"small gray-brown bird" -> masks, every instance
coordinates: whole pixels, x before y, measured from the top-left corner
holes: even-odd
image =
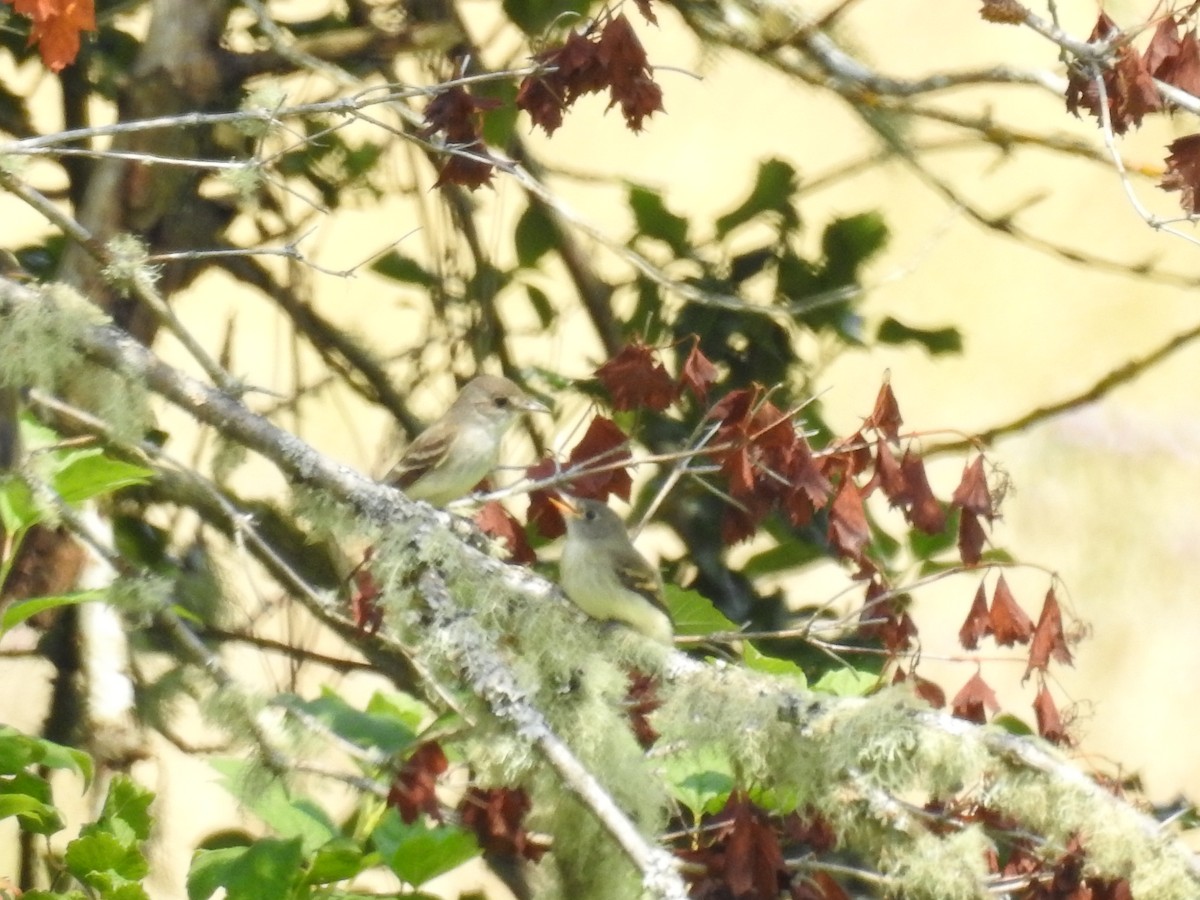
[[[567,596],[589,616],[602,621],[619,621],[648,636],[667,644],[673,643],[673,625],[663,599],[663,584],[658,571],[634,547],[620,517],[604,503],[590,499],[551,500],[564,514],[568,531],[560,562],[560,583]]]
[[[435,506],[442,506],[467,494],[497,467],[501,440],[522,412],[548,412],[547,408],[507,378],[490,375],[480,375],[465,385],[445,414],[417,436],[405,451],[401,459],[384,478],[385,483],[399,488],[412,499],[427,501]]]

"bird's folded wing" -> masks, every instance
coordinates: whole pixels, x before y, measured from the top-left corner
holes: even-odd
[[[448,430],[440,428],[435,425],[419,435],[406,450],[403,456],[386,476],[385,483],[402,489],[410,486],[420,478],[445,460],[451,447],[451,436]]]
[[[663,599],[662,581],[658,574],[649,564],[640,558],[620,561],[617,566],[617,574],[623,586],[645,598],[654,606],[669,617],[671,617]]]

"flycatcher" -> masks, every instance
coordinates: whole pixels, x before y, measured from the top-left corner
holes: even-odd
[[[648,636],[667,644],[673,641],[673,625],[663,600],[663,584],[658,571],[635,549],[620,517],[604,503],[590,499],[572,498],[568,501],[551,500],[565,515],[568,531],[560,563],[560,582],[566,595],[589,616],[602,621],[619,621]]]
[[[467,494],[496,468],[502,438],[522,412],[549,412],[545,406],[528,395],[512,381],[500,376],[480,375],[465,385],[445,414],[417,436],[405,451],[401,459],[384,478],[385,483],[401,489],[412,499],[427,501],[435,506],[442,506]]]

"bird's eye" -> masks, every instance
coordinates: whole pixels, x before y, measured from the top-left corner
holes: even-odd
[[[495,405],[501,409],[506,408],[510,405],[510,398],[502,396],[494,398]]]
[[[589,509],[584,512],[584,518],[589,521],[593,521],[597,518],[597,514],[595,510]]]

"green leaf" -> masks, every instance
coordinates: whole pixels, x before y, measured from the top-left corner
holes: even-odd
[[[885,246],[888,236],[888,230],[881,215],[875,212],[869,212],[835,220],[825,228],[822,238],[822,247],[825,258],[825,272],[831,286],[839,284],[851,284],[856,280],[859,269],[867,260]]]
[[[308,885],[326,884],[349,879],[363,871],[365,854],[363,848],[349,838],[339,837],[318,849],[311,860],[303,881]]]
[[[401,282],[415,284],[426,287],[433,287],[439,280],[436,276],[429,272],[417,261],[392,250],[371,264],[371,270],[385,277]]]
[[[394,717],[360,711],[349,705],[339,696],[328,689],[324,689],[321,697],[310,701],[303,700],[293,695],[283,695],[278,699],[282,705],[299,710],[317,719],[342,738],[361,747],[377,749],[390,756],[408,748],[415,739],[415,732]]]
[[[7,475],[0,478],[0,523],[7,533],[15,537],[29,527],[41,521],[44,515],[34,502],[32,494],[27,484],[15,476]],[[14,545],[19,544],[19,540],[14,540]]]
[[[526,292],[535,313],[538,317],[541,325],[544,329],[549,327],[554,323],[555,313],[552,303],[545,292],[533,285],[526,285]]]
[[[227,900],[280,900],[289,897],[300,876],[303,857],[299,839],[285,840],[268,838],[257,841],[249,847],[197,852],[186,880],[189,900],[207,900],[220,888],[224,887]]]
[[[876,340],[881,343],[890,344],[914,343],[923,347],[932,355],[951,353],[960,354],[963,349],[962,336],[958,329],[951,327],[936,329],[921,329],[908,326],[889,316],[880,325],[876,333]]]
[[[735,209],[717,219],[715,223],[717,236],[722,239],[739,226],[765,213],[776,213],[779,218],[780,231],[784,233],[790,232],[799,226],[800,221],[794,205],[794,196],[797,188],[796,171],[792,165],[780,159],[770,159],[760,164],[754,185],[748,197]]]
[[[137,844],[127,844],[108,832],[94,832],[82,836],[69,843],[63,860],[73,876],[86,884],[102,887],[123,881],[138,881],[148,874],[149,867]]]
[[[55,489],[68,503],[77,503],[96,496],[111,493],[123,487],[147,483],[153,478],[154,472],[146,468],[108,457],[98,447],[64,453],[61,466],[51,481]]]
[[[10,775],[22,772],[29,765],[40,760],[43,752],[38,746],[37,739],[25,735],[10,726],[0,724],[0,775]],[[0,792],[4,789],[5,782],[0,782]]]
[[[992,720],[991,724],[999,727],[1009,733],[1016,736],[1031,736],[1036,733],[1028,724],[1018,717],[1009,713],[1003,713],[998,715]]]
[[[538,36],[561,16],[563,20],[568,26],[574,24],[577,20],[588,8],[589,4],[588,0],[503,0],[502,6],[506,15],[529,36]],[[576,15],[565,15],[573,12]]]
[[[845,667],[827,672],[812,687],[812,691],[843,697],[857,697],[864,696],[879,686],[880,680],[878,674],[859,670],[849,667]]]
[[[16,626],[43,611],[94,601],[102,600],[107,592],[100,590],[85,590],[63,595],[31,598],[10,603],[0,615],[0,636]]]
[[[790,537],[783,542],[752,556],[741,569],[742,574],[751,579],[774,574],[806,565],[814,561],[827,558],[828,552],[826,548],[814,543]]]
[[[149,809],[154,799],[153,792],[124,775],[116,775],[111,783],[100,818],[96,823],[85,827],[85,834],[104,828],[126,843],[148,840],[153,824]]]
[[[49,768],[73,771],[82,777],[85,790],[90,786],[94,775],[94,764],[92,758],[85,752],[75,748],[64,746],[42,738],[35,738],[37,743],[42,752],[40,764]]]
[[[705,635],[719,632],[738,631],[738,626],[725,616],[706,598],[697,592],[684,589],[672,584],[666,584],[664,590],[664,597],[674,623],[676,635]]]
[[[13,816],[17,817],[23,830],[46,835],[52,834],[62,829],[64,825],[57,811],[53,806],[25,793],[0,793],[0,821]]]
[[[557,246],[558,240],[556,229],[540,205],[530,205],[525,210],[517,222],[514,232],[515,248],[519,265],[523,268],[534,268],[543,256]]]
[[[405,882],[415,887],[456,868],[479,854],[480,850],[473,835],[459,828],[445,825],[430,828],[418,823],[406,825],[394,809],[390,809],[370,836],[372,842],[390,868]]]
[[[930,535],[913,527],[908,533],[908,542],[910,551],[918,559],[926,561],[956,546],[958,522],[958,508],[950,507],[947,511],[946,525],[940,533]]]
[[[304,852],[312,852],[337,836],[338,830],[325,813],[308,798],[290,798],[283,782],[277,778],[265,779],[262,772],[252,762],[232,759],[210,760],[211,766],[224,776],[221,780],[222,785],[253,813],[282,837],[299,839]]]
[[[703,815],[716,813],[723,808],[736,784],[732,768],[726,756],[714,747],[704,746],[665,756],[662,767],[673,798],[690,810],[696,819]]]
[[[677,257],[685,257],[690,255],[692,249],[688,240],[689,223],[687,219],[671,212],[667,209],[659,193],[645,187],[630,185],[628,202],[633,213],[638,232],[642,236],[660,240],[668,246]]]
[[[775,675],[799,679],[804,686],[808,683],[803,669],[793,661],[765,655],[752,644],[748,642],[744,645],[743,658],[749,669]]]
[[[397,722],[415,734],[420,731],[429,720],[433,718],[433,711],[423,702],[407,694],[381,691],[377,691],[370,698],[366,707],[366,712],[372,715],[388,718]]]

